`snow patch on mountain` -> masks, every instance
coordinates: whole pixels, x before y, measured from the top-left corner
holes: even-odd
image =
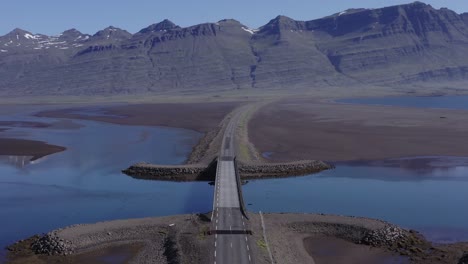
[[[24,36],[26,39],[39,39],[42,38],[38,35],[34,35],[27,33],[25,33]]]
[[[243,30],[253,35],[254,34],[260,30],[257,29],[252,29],[244,27],[241,27]]]

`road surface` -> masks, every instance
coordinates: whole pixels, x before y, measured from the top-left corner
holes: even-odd
[[[253,263],[253,259],[251,253],[250,238],[247,219],[243,215],[240,208],[240,203],[234,161],[236,151],[234,142],[235,132],[240,115],[236,112],[231,119],[226,128],[218,162],[215,189],[213,218],[212,216],[214,235],[214,264],[244,264]]]

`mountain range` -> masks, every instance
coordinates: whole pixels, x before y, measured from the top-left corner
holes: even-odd
[[[183,91],[199,92],[240,89],[312,89],[318,86],[342,86],[366,84],[389,86],[425,82],[468,81],[468,13],[460,14],[445,8],[437,9],[420,2],[376,9],[351,9],[319,19],[307,21],[299,21],[283,16],[276,17],[258,29],[252,29],[235,20],[229,19],[187,27],[180,27],[168,20],[147,27],[134,34],[115,27],[109,27],[91,35],[82,33],[75,29],[68,30],[57,36],[49,36],[16,29],[0,38],[0,94],[9,96],[40,95],[92,95],[137,94]]]

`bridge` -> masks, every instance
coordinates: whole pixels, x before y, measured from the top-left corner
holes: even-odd
[[[220,154],[218,158],[213,206],[212,217],[214,240],[214,264],[242,264],[253,263],[253,258],[251,251],[249,236],[251,233],[248,227],[248,220],[243,201],[240,178],[237,169],[235,154],[236,153],[234,144],[235,130],[239,119],[239,115],[233,115],[226,128],[222,143]]]

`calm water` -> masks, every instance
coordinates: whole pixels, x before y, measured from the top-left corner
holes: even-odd
[[[16,128],[3,132],[2,135],[41,140],[68,147],[67,151],[49,156],[28,165],[28,157],[0,157],[0,248],[19,239],[68,225],[116,219],[167,215],[210,211],[212,207],[213,187],[205,183],[176,183],[136,180],[120,173],[122,169],[135,162],[144,161],[165,164],[175,164],[183,162],[201,135],[188,130],[138,126],[122,126],[89,121],[73,121],[83,126],[78,129]],[[436,159],[432,157],[423,162],[408,162],[414,159],[375,163],[356,163],[338,164],[337,169],[309,176],[281,179],[250,181],[243,189],[245,201],[250,211],[325,213],[373,217],[382,219],[421,231],[430,239],[440,242],[450,242],[468,239],[468,158],[450,158]],[[0,120],[24,120],[52,122],[56,119],[29,117],[23,113],[13,116],[0,116]],[[0,263],[2,255],[6,251],[0,251]]]
[[[357,104],[380,105],[400,106],[411,107],[436,108],[457,109],[461,109],[468,110],[468,96],[451,96],[421,97],[416,97],[404,96],[400,97],[393,97],[371,98],[355,98],[339,100],[337,102]]]
[[[450,242],[464,240],[468,240],[468,160],[463,164],[458,164],[452,167],[436,167],[429,170],[424,168],[418,169],[391,166],[375,165],[369,166],[365,165],[339,164],[336,169],[309,176],[282,179],[262,180],[253,180],[244,186],[243,192],[249,210],[271,212],[324,213],[344,215],[364,216],[381,219],[423,232],[429,239],[439,242]]]
[[[211,211],[212,187],[205,183],[176,183],[136,180],[120,173],[121,170],[136,162],[146,161],[164,164],[174,164],[183,163],[190,151],[201,135],[187,130],[137,126],[122,126],[89,121],[74,121],[85,126],[74,130],[23,128],[14,128],[2,133],[11,136],[41,140],[67,147],[67,151],[48,156],[26,166],[28,158],[1,156],[0,161],[0,249],[16,240],[38,233],[46,232],[52,229],[78,223],[88,223],[105,220],[179,214]],[[14,120],[55,121],[51,119],[16,116]],[[0,119],[11,120],[11,118],[0,117]]]

